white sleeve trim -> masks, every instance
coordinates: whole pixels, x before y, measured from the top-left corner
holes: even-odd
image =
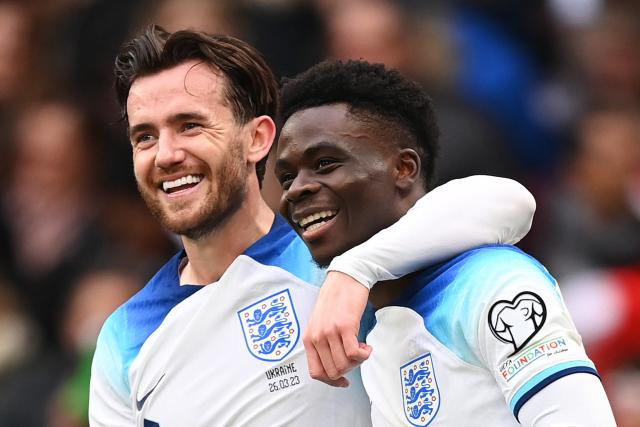
[[[435,189],[418,200],[402,219],[388,228],[381,231],[362,244],[333,259],[328,270],[348,274],[369,289],[378,281],[394,279],[451,257],[463,251],[486,244],[515,244],[528,233],[536,206],[534,198],[526,188],[517,182],[509,179],[487,176],[474,176],[451,181]]]
[[[519,413],[519,420],[524,427],[543,427],[564,426],[587,427],[615,427],[616,423],[608,400],[599,378],[594,375],[586,373],[575,373],[558,379],[540,390],[523,405]]]

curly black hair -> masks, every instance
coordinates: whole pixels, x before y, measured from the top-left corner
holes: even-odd
[[[412,148],[420,155],[422,166],[422,176],[427,190],[433,182],[439,135],[435,114],[431,106],[431,100],[420,85],[406,78],[396,70],[388,69],[383,64],[372,64],[365,61],[350,60],[345,62],[341,61],[326,61],[318,64],[291,79],[284,79],[280,95],[281,113],[279,119],[280,126],[284,124],[290,116],[300,110],[335,103],[347,103],[349,114],[371,126],[377,126],[382,135],[388,136],[402,148]]]

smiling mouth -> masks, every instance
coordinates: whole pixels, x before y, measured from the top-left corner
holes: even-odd
[[[197,185],[202,179],[202,175],[187,175],[180,178],[176,179],[172,181],[162,181],[161,186],[162,190],[167,194],[170,194],[189,189]]]
[[[309,215],[296,222],[305,232],[310,232],[315,230],[321,227],[336,216],[338,212],[337,210],[326,210],[313,214]]]

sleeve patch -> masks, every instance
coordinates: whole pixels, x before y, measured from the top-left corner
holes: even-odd
[[[504,343],[512,345],[514,349],[510,356],[513,356],[526,346],[541,328],[544,324],[547,316],[547,310],[544,302],[540,296],[535,293],[528,291],[517,294],[512,300],[500,300],[494,303],[489,310],[488,317],[489,327],[495,338]]]

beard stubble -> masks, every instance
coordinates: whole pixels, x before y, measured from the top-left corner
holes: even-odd
[[[197,213],[192,220],[177,219],[171,218],[177,214],[168,213],[154,194],[138,185],[139,192],[154,217],[160,222],[163,227],[172,232],[193,240],[199,240],[209,235],[222,225],[240,208],[245,199],[247,192],[247,178],[249,171],[243,159],[242,152],[242,146],[239,141],[234,141],[230,146],[218,169],[212,173],[211,181],[218,184],[205,194]],[[178,205],[172,209],[179,211],[182,206]],[[217,190],[217,194],[213,193]]]

